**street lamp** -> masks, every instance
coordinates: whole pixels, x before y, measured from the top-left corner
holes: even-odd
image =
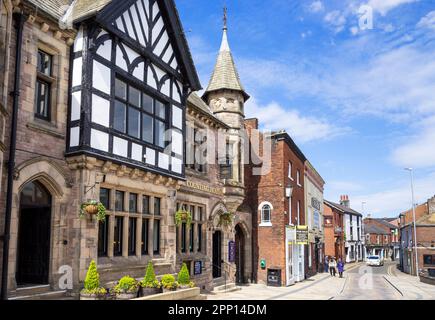
[[[411,185],[412,201],[413,222],[414,234],[414,242],[415,254],[416,272],[416,276],[418,276],[419,267],[418,262],[417,242],[416,224],[415,209],[414,191],[413,180],[413,169],[411,168],[406,168],[404,169],[410,172]]]

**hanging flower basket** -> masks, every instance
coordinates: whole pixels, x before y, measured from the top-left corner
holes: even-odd
[[[80,218],[82,218],[86,216],[86,215],[95,216],[98,221],[104,221],[106,216],[106,209],[102,203],[93,199],[82,204],[80,210],[80,215],[79,213]]]
[[[192,220],[192,216],[191,212],[181,209],[177,211],[175,215],[175,221],[177,226],[179,226],[183,223],[186,223],[188,227],[190,227]]]
[[[219,226],[224,226],[222,227],[227,228],[232,225],[233,220],[234,216],[234,214],[229,212],[225,212],[221,214],[219,218]]]

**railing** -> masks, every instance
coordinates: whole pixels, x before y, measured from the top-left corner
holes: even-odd
[[[218,268],[218,269],[220,272],[222,278],[222,273],[223,271],[224,281],[224,285],[225,291],[227,288],[227,272],[229,275],[229,273],[225,268],[224,269],[225,265],[230,266],[232,265],[228,263],[223,260],[222,260],[220,265],[214,264],[212,262],[212,266]],[[223,267],[222,265],[223,263]]]

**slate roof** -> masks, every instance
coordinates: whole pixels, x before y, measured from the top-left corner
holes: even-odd
[[[398,227],[396,225],[392,224],[384,219],[372,219],[382,224],[391,229],[397,229]]]
[[[371,224],[367,225],[364,225],[364,230],[365,234],[378,234],[387,235],[390,233],[375,225]]]
[[[227,35],[227,31],[224,27],[222,42],[215,67],[213,72],[208,86],[204,94],[204,96],[211,92],[223,89],[233,90],[242,92],[245,98],[245,100],[249,100],[249,96],[245,91],[243,86],[240,80],[238,72],[236,67],[234,61],[228,42]]]
[[[347,213],[360,216],[362,217],[362,214],[352,209],[342,205],[326,200],[323,201],[330,205],[335,207],[344,213]]]
[[[56,19],[60,19],[66,11],[67,7],[71,4],[72,0],[27,0],[27,1],[35,6],[42,11],[46,13]]]

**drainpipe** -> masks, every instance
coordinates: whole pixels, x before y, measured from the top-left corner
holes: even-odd
[[[16,145],[17,123],[20,89],[21,60],[22,42],[23,27],[26,19],[22,12],[13,13],[13,18],[15,22],[16,32],[16,55],[15,66],[14,91],[11,93],[13,98],[12,116],[8,165],[8,174],[6,202],[5,217],[5,224],[3,244],[2,278],[1,283],[1,300],[7,300],[8,298],[7,290],[8,292],[8,272],[9,252],[10,232],[13,189],[13,174],[15,167]]]

